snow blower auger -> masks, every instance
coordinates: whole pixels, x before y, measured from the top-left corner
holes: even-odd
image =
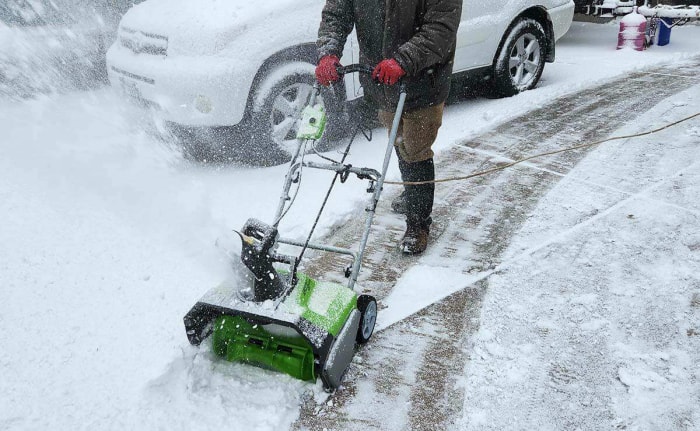
[[[190,343],[198,345],[211,334],[214,353],[230,361],[242,362],[286,373],[301,380],[314,381],[320,377],[325,389],[330,390],[337,388],[354,354],[356,343],[366,343],[372,335],[377,315],[377,302],[372,296],[355,293],[355,286],[360,270],[364,252],[392,153],[406,96],[405,90],[402,86],[381,173],[373,169],[343,164],[352,144],[351,138],[340,162],[325,158],[329,163],[304,160],[307,145],[321,138],[326,119],[322,106],[315,103],[320,88],[316,85],[303,112],[297,137],[298,146],[289,166],[274,223],[270,225],[250,218],[239,233],[242,241],[241,261],[246,267],[247,278],[223,284],[207,292],[183,318]],[[351,174],[370,182],[367,192],[373,194],[368,205],[364,229],[358,250],[345,249],[311,242],[311,237],[335,183],[339,177],[343,183]],[[303,167],[335,172],[328,192],[306,241],[302,242],[281,238],[277,226],[295,200],[289,195],[293,183],[299,183]],[[306,248],[349,256],[351,263],[345,270],[347,286],[335,283],[315,281],[297,270]],[[371,74],[373,67],[355,64],[337,69],[341,75],[358,72]],[[301,248],[299,256],[278,254],[278,244]]]

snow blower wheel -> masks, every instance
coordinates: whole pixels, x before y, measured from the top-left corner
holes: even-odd
[[[356,340],[358,344],[364,344],[368,342],[373,333],[376,322],[377,314],[377,303],[374,297],[367,295],[359,295],[357,302],[357,307],[361,315],[360,320],[360,324],[357,335]]]

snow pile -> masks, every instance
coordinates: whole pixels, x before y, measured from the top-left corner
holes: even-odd
[[[143,125],[110,96],[77,94],[70,97],[42,98],[12,107],[3,106],[3,118],[13,118],[13,127],[6,129],[0,165],[0,209],[4,224],[13,228],[0,230],[0,281],[7,293],[0,305],[0,320],[5,329],[0,336],[4,348],[0,354],[0,368],[6,371],[0,385],[5,400],[0,409],[0,429],[32,429],[50,427],[57,429],[99,428],[104,429],[176,429],[211,428],[227,421],[238,421],[244,429],[275,429],[287,427],[296,416],[301,397],[314,396],[320,389],[268,371],[215,361],[208,345],[199,350],[187,344],[182,318],[199,297],[231,274],[227,256],[214,246],[217,238],[233,235],[229,229],[243,225],[222,219],[211,211],[212,200],[220,201],[242,218],[255,212],[254,205],[231,201],[230,192],[246,177],[244,168],[238,181],[225,180],[219,197],[210,193],[222,179],[218,174],[182,165],[172,150],[142,131]],[[258,182],[266,182],[269,171]]]

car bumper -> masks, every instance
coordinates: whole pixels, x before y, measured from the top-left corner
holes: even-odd
[[[136,103],[152,108],[158,117],[164,120],[187,126],[202,126],[207,127],[236,125],[243,119],[248,96],[255,70],[248,70],[250,66],[235,59],[215,56],[197,58],[180,56],[172,58],[157,55],[137,54],[123,47],[117,42],[107,51],[107,67],[110,83]]]
[[[566,3],[566,4],[549,9],[548,12],[552,21],[555,40],[557,40],[567,33],[572,23],[575,5],[573,0]]]

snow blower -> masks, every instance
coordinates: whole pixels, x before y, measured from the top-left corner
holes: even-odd
[[[230,361],[246,363],[285,373],[302,380],[315,381],[320,378],[327,391],[337,388],[354,355],[356,344],[366,343],[372,335],[377,315],[377,302],[373,296],[356,293],[355,286],[360,270],[364,252],[392,153],[406,96],[405,90],[402,86],[381,173],[374,169],[357,167],[343,163],[352,143],[352,138],[339,162],[324,157],[327,162],[305,161],[307,144],[316,142],[323,134],[326,118],[322,105],[316,103],[320,88],[316,85],[303,112],[297,136],[298,145],[290,163],[274,222],[270,225],[250,218],[239,233],[242,244],[241,258],[246,276],[237,281],[224,283],[206,293],[183,318],[189,342],[196,346],[211,335],[214,353]],[[357,251],[311,242],[312,234],[337,179],[344,183],[350,174],[369,182],[367,190],[371,195],[362,236]],[[326,170],[336,173],[306,242],[301,242],[280,237],[277,227],[294,200],[289,194],[293,183],[300,183],[301,171],[307,168]],[[345,255],[352,261],[344,270],[348,285],[314,280],[297,270],[306,248]],[[373,67],[355,64],[337,68],[341,76],[350,73],[372,73]],[[298,256],[278,253],[278,244],[302,249]]]

